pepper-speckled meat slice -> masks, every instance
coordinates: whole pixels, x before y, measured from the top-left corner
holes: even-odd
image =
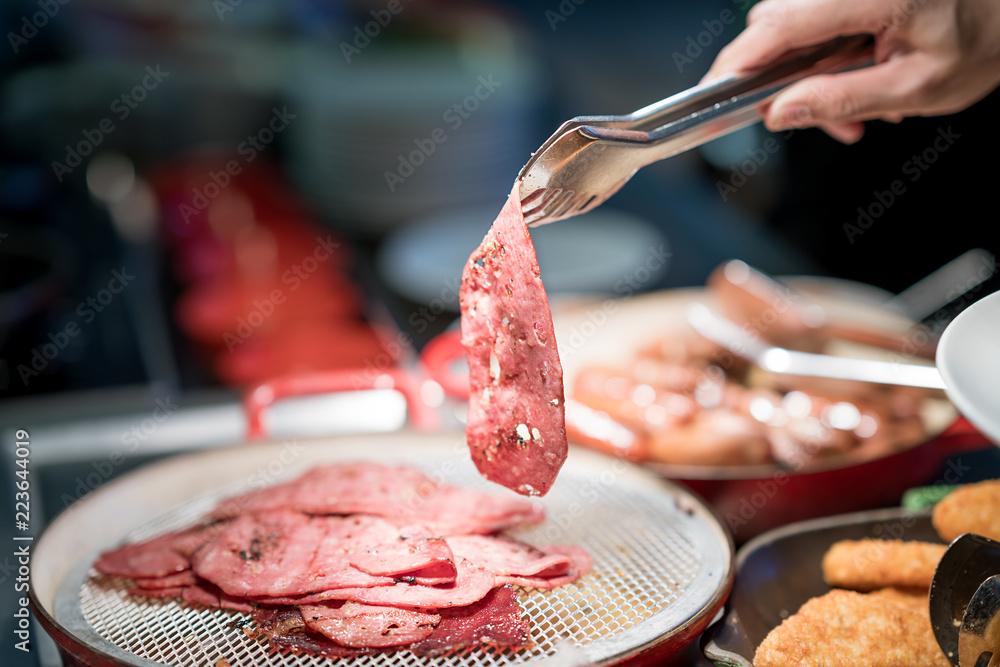
[[[563,378],[550,310],[534,249],[520,206],[519,181],[482,243],[465,265],[460,293],[462,338],[470,370],[470,397],[466,436],[475,463],[483,477],[526,495],[545,495],[551,487],[567,455]]]

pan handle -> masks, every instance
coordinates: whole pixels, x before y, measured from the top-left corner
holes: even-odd
[[[447,394],[456,398],[469,399],[469,382],[468,373],[455,373],[454,363],[465,359],[465,351],[461,341],[461,332],[457,330],[448,330],[431,339],[424,347],[420,356],[421,363],[425,370],[432,379],[439,383]]]
[[[242,402],[247,418],[247,441],[264,440],[268,435],[263,419],[265,411],[277,401],[295,397],[328,393],[367,390],[393,389],[400,392],[406,400],[410,425],[417,430],[433,430],[440,427],[440,419],[436,411],[423,400],[421,390],[423,383],[420,379],[399,368],[389,368],[377,374],[360,373],[355,370],[341,370],[288,376],[272,379],[253,386],[244,394]]]

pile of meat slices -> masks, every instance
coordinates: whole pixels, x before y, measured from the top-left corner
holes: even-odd
[[[250,612],[257,624],[252,636],[267,636],[271,650],[315,653],[337,658],[406,648],[423,657],[485,645],[518,649],[528,645],[529,633],[512,585],[548,590],[577,580],[589,570],[593,561],[583,548],[560,545],[536,547],[502,534],[503,530],[544,521],[544,510],[523,498],[496,495],[438,483],[416,469],[352,461],[316,467],[291,482],[223,501],[198,525],[103,553],[93,565],[101,573],[133,579],[129,594],[151,598],[179,597],[192,604]]]

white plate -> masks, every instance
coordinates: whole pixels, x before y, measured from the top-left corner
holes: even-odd
[[[640,281],[645,285],[653,285],[661,278],[669,263],[669,248],[666,238],[649,221],[620,210],[604,207],[561,223],[532,228],[531,233],[546,290],[550,297],[565,294],[616,294],[616,287],[626,278]],[[377,268],[380,276],[391,289],[414,302],[427,304],[444,301],[449,310],[458,311],[457,290],[465,263],[487,233],[499,210],[499,206],[471,208],[443,213],[408,223],[388,236],[378,251]]]
[[[996,292],[979,300],[960,313],[946,328],[937,347],[936,364],[946,384],[946,392],[961,413],[995,444],[1000,445],[1000,292]]]

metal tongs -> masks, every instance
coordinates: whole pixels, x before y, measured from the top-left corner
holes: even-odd
[[[854,35],[834,39],[820,45],[787,53],[772,64],[756,70],[728,75],[687,90],[626,115],[616,116],[580,116],[567,121],[535,152],[519,174],[522,209],[528,226],[536,226],[580,214],[599,206],[621,188],[638,169],[760,121],[759,106],[789,85],[809,75],[842,71],[864,65],[871,60],[873,38],[869,35]]]
[[[959,667],[997,667],[1000,663],[1000,542],[967,532],[954,540],[937,566],[929,596],[930,619],[936,640],[951,663]]]
[[[771,374],[841,381],[906,386],[943,390],[945,386],[938,370],[933,366],[928,366],[870,359],[851,358],[786,349],[768,344],[737,324],[713,313],[705,304],[694,302],[687,309],[687,320],[699,334],[736,355],[754,363],[763,370]]]

